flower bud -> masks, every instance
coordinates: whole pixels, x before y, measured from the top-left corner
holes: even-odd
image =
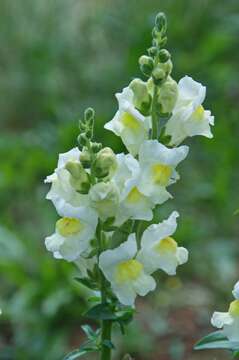
[[[89,193],[90,202],[92,207],[95,208],[98,213],[100,218],[104,221],[108,218],[114,217],[115,216],[118,209],[119,199],[119,195],[118,191],[116,187],[113,183],[109,182],[105,183],[106,182],[102,182],[98,183],[92,187]]]
[[[95,112],[93,108],[87,108],[84,113],[84,118],[86,122],[92,121],[92,118],[93,120],[95,116]]]
[[[159,60],[162,63],[164,63],[168,61],[171,57],[170,53],[165,49],[161,49],[158,54]]]
[[[148,92],[147,83],[141,80],[136,78],[129,84],[130,90],[131,88],[134,94],[133,102],[135,107],[141,111],[142,113],[144,112],[143,109],[151,107],[150,106],[151,102],[151,98]]]
[[[70,182],[73,188],[78,192],[83,194],[87,194],[89,190],[90,186],[90,180],[89,175],[85,170],[82,165],[79,161],[70,161],[66,163],[65,167],[71,175],[70,180]]]
[[[163,81],[165,79],[166,75],[165,71],[159,66],[158,66],[153,70],[152,75],[152,77],[155,84],[156,85],[160,85]]]
[[[155,57],[157,54],[158,50],[156,46],[153,46],[151,47],[147,50],[150,57]]]
[[[142,55],[139,59],[139,63],[141,71],[146,75],[150,75],[152,71],[154,66],[154,62],[152,58],[148,56],[144,55]]]
[[[164,113],[171,113],[176,103],[178,95],[178,87],[176,81],[174,80],[169,76],[159,89],[158,94],[158,101],[161,107],[161,112]]]
[[[102,145],[103,144],[99,143],[93,142],[95,143],[91,143],[91,148],[94,153],[95,153],[99,152],[102,148]]]
[[[155,25],[158,31],[162,33],[165,33],[167,29],[167,19],[164,13],[163,12],[159,12],[161,13],[158,13],[155,19]]]
[[[91,163],[91,157],[89,152],[87,148],[85,146],[82,150],[82,151],[80,155],[80,161],[83,167],[85,168],[89,168]]]
[[[92,170],[94,174],[97,178],[104,178],[107,176],[112,176],[115,171],[117,167],[117,162],[116,157],[114,153],[111,148],[107,147],[106,147],[101,150],[100,150],[96,156],[95,162],[94,163],[92,167]]]
[[[239,300],[239,280],[235,285],[232,293],[233,293],[234,298],[238,300]]]

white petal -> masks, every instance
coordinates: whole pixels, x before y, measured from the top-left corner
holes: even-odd
[[[206,92],[206,87],[194,80],[190,77],[189,76],[185,76],[179,81],[178,86],[179,93],[178,100],[179,105],[182,103],[186,104],[191,103],[193,104],[195,110],[199,105],[201,105],[205,98]],[[177,103],[176,106],[177,108]]]
[[[135,299],[137,295],[134,289],[133,288],[131,283],[126,283],[121,286],[114,286],[114,283],[112,287],[112,288],[115,294],[119,300],[123,305],[130,306],[134,306]]]
[[[136,292],[138,294],[141,296],[145,296],[148,292],[155,290],[156,286],[156,283],[153,277],[142,272],[141,276],[136,280],[134,281],[133,285]]]
[[[45,245],[48,251],[55,252],[59,251],[60,246],[64,243],[64,238],[58,234],[56,233],[55,233],[50,236],[46,237],[45,241]]]
[[[181,265],[187,262],[188,260],[188,258],[189,254],[187,249],[183,247],[178,247],[177,252],[177,257],[179,265]]]
[[[60,168],[64,167],[68,161],[80,160],[79,159],[81,153],[80,150],[76,147],[67,152],[59,154],[59,158],[58,162],[57,167]]]
[[[147,248],[152,246],[158,242],[158,241],[167,237],[171,235],[176,231],[177,225],[177,219],[179,216],[178,212],[174,211],[173,211],[169,217],[169,218],[158,224],[153,224],[148,227],[144,232],[142,236],[141,245],[142,248]]]
[[[233,289],[232,293],[235,298],[235,299],[239,299],[239,280],[235,285]]]
[[[112,250],[107,250],[102,253],[99,258],[99,265],[104,274],[109,281],[112,281],[114,278],[114,270],[116,265],[120,262],[132,259],[135,255],[137,250],[136,238],[135,234],[130,234],[127,241],[123,243],[118,247]]]
[[[239,317],[235,317],[233,323],[228,325],[226,324],[225,323],[223,331],[225,335],[226,335],[229,340],[230,341],[235,342],[239,342]]]
[[[233,319],[229,313],[227,312],[214,312],[211,319],[211,322],[214,327],[221,328],[225,325],[231,325],[233,323]]]

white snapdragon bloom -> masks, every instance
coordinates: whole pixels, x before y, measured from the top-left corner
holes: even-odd
[[[128,219],[146,220],[150,221],[153,216],[152,208],[154,207],[154,203],[149,198],[139,191],[138,187],[139,181],[140,171],[140,167],[138,161],[130,154],[126,155],[122,153],[117,155],[117,160],[118,166],[115,175],[112,180],[115,182],[119,190],[120,198],[119,207],[118,211],[116,215],[116,219],[115,224],[120,225]]]
[[[179,177],[179,176],[175,169],[179,162],[185,159],[188,153],[189,148],[186,146],[181,146],[177,148],[168,148],[156,140],[147,140],[141,146],[139,152],[139,162],[141,170],[140,176],[139,189],[144,195],[148,196],[157,204],[161,204],[171,197],[172,197],[166,189],[167,186],[175,182]]]
[[[233,289],[232,293],[235,299],[239,300],[239,280],[235,285]]]
[[[63,258],[68,261],[74,261],[85,251],[89,250],[90,246],[90,241],[94,237],[98,219],[97,215],[95,211],[89,208],[81,208],[73,207],[69,205],[65,205],[64,208],[63,217],[56,222],[56,226],[55,233],[45,239],[45,243],[47,250],[52,251],[55,258]]]
[[[151,118],[143,116],[134,106],[133,102],[134,94],[132,90],[128,87],[123,89],[122,93],[117,93],[116,96],[119,105],[119,109],[112,120],[105,124],[105,128],[114,132],[118,136],[120,136],[124,144],[130,153],[135,156],[138,152],[140,145],[144,140],[148,138],[148,135],[151,124]]]
[[[175,210],[169,217],[168,219],[163,221],[162,223],[150,225],[144,232],[142,236],[141,245],[141,249],[137,257],[138,260],[144,264],[146,272],[150,274],[159,269],[161,269],[170,275],[175,275],[177,266],[186,263],[188,259],[188,251],[183,247],[178,247],[177,242],[170,236],[176,231],[177,225],[176,219],[179,215]]]
[[[118,247],[112,250],[105,250],[100,256],[99,261],[99,265],[108,281],[111,283],[112,289],[119,300],[123,304],[133,306],[137,295],[144,296],[149,292],[154,290],[156,286],[155,279],[144,271],[144,264],[137,260],[136,256],[137,248],[135,234],[131,234],[126,242],[123,243]]]
[[[103,221],[110,217],[114,217],[116,214],[118,210],[119,202],[119,192],[117,186],[111,181],[107,182],[100,182],[91,187],[89,194],[90,206],[96,210],[99,216]]]
[[[227,337],[229,341],[233,341],[238,342],[239,340],[239,300],[237,299],[230,303],[228,312],[214,312],[212,317],[211,320],[212,325],[217,328],[222,329],[223,334]]]
[[[52,183],[51,188],[46,197],[47,199],[51,200],[56,208],[56,209],[60,216],[64,210],[65,205],[69,204],[76,207],[87,206],[88,202],[88,196],[80,194],[73,188],[70,182],[71,176],[69,172],[65,167],[68,162],[73,161],[79,161],[80,153],[81,153],[77,147],[76,147],[65,153],[59,154],[59,158],[57,166],[53,174],[49,176],[45,179],[45,183]]]
[[[177,145],[181,143],[185,138],[197,135],[202,135],[211,138],[213,137],[210,126],[214,124],[214,118],[209,110],[204,110],[202,104],[205,98],[206,92],[206,87],[195,81],[189,76],[186,76],[180,80],[178,84],[178,98],[174,109],[173,110],[172,116],[169,120],[166,125],[166,135],[171,135],[170,145]]]

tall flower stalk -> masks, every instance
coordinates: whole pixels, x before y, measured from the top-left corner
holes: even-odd
[[[110,360],[114,347],[111,337],[112,327],[118,325],[123,334],[128,323],[133,319],[136,297],[146,295],[157,287],[153,274],[159,270],[166,272],[169,276],[176,274],[177,267],[188,261],[188,251],[183,247],[179,246],[173,237],[177,227],[178,212],[173,211],[166,220],[155,224],[155,210],[172,197],[167,188],[180,179],[176,168],[187,156],[189,147],[181,144],[187,136],[202,135],[212,137],[210,127],[213,123],[213,115],[202,107],[206,90],[201,84],[186,76],[177,83],[172,77],[172,62],[170,53],[165,48],[167,40],[167,22],[164,13],[158,13],[152,33],[152,45],[147,51],[147,55],[142,55],[138,61],[145,80],[136,78],[116,96],[119,107],[113,119],[105,124],[105,128],[121,138],[128,153],[115,154],[113,150],[95,141],[94,134],[95,111],[89,107],[85,112],[84,117],[79,123],[80,133],[78,137],[78,146],[60,155],[57,167],[52,175],[47,177],[46,182],[51,184],[51,188],[47,196],[53,203],[60,217],[56,224],[55,233],[45,239],[47,249],[52,252],[55,258],[75,263],[79,270],[77,281],[93,290],[95,304],[84,316],[100,323],[99,330],[94,330],[88,325],[83,326],[87,339],[85,343],[64,358],[75,359],[89,352],[98,352],[100,360]]]

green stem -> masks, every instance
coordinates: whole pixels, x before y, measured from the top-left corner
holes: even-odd
[[[109,346],[111,339],[112,321],[110,320],[102,320],[101,325],[101,350],[99,360],[111,360],[111,348],[106,345],[107,341]],[[99,270],[100,274],[101,292],[101,303],[104,304],[107,302],[107,294],[105,280],[104,276],[100,269]],[[102,234],[101,225],[99,221],[97,232],[98,246],[98,259],[99,261],[99,256],[102,250]]]
[[[158,119],[156,101],[157,103],[157,87],[158,86],[154,85],[154,89],[152,103],[151,108],[152,126],[152,131],[151,138],[153,139],[157,139],[158,137],[158,125],[159,127]]]

